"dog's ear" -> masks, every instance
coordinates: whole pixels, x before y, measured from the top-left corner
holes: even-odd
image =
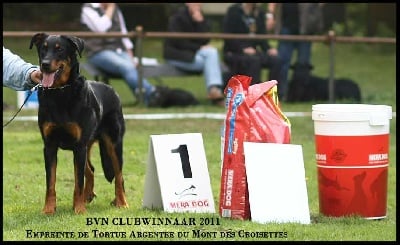
[[[31,40],[29,48],[32,49],[34,43],[36,46],[36,47],[40,46],[41,42],[42,44],[43,42],[48,36],[48,34],[44,33],[38,33],[34,35]]]
[[[296,63],[290,65],[290,69],[294,70],[298,70],[302,68],[304,68],[304,66],[300,63],[296,62]]]
[[[75,48],[79,55],[79,57],[82,57],[82,55],[81,55],[84,49],[84,40],[80,38],[73,36],[64,36],[68,41],[72,43],[73,47],[75,47]]]
[[[290,64],[290,69],[294,69],[293,70],[297,68],[298,69],[302,69],[313,70],[314,68],[315,67],[311,64],[307,63],[299,63],[297,62],[295,63],[291,65]]]

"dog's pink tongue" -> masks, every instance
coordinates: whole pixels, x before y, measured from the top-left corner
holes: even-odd
[[[43,73],[42,84],[43,87],[50,87],[52,86],[54,82],[55,72],[51,73]]]

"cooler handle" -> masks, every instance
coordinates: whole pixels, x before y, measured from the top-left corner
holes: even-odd
[[[387,114],[381,113],[377,113],[379,114],[371,115],[370,116],[370,121],[369,119],[370,125],[374,126],[387,125],[389,124],[389,119]]]

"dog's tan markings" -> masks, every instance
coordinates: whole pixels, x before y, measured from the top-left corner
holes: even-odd
[[[46,192],[45,205],[42,212],[45,214],[54,214],[56,210],[56,191],[55,187],[56,181],[56,166],[57,166],[56,162],[54,162],[52,163],[51,172],[51,177],[49,185]]]
[[[63,60],[56,62],[57,61],[52,62],[52,67],[57,67],[53,70],[59,69],[58,68],[62,67],[62,71],[61,75],[55,82],[55,87],[60,87],[64,85],[69,81],[70,73],[71,73],[70,58],[67,59],[69,60]]]
[[[51,122],[44,122],[42,126],[42,129],[44,137],[46,138],[50,135],[52,131],[56,126],[56,124]]]
[[[106,146],[107,152],[111,159],[115,175],[115,198],[113,202],[112,203],[117,207],[123,207],[128,208],[129,206],[126,200],[124,186],[124,182],[123,177],[118,158],[115,152],[115,147],[111,140],[109,136],[105,134],[102,134],[102,137]]]
[[[85,186],[84,191],[85,199],[86,203],[90,203],[96,195],[94,191],[94,173],[92,170],[91,165],[92,165],[90,160],[91,154],[91,150],[94,143],[94,141],[88,144],[87,160],[85,166],[86,164],[85,171]]]
[[[71,61],[69,57],[68,60],[61,61],[58,67],[63,66],[63,71],[59,80],[61,85],[63,85],[67,83],[69,79],[71,71]]]
[[[78,141],[80,140],[82,132],[82,128],[76,123],[66,123],[64,127],[70,135]],[[45,137],[46,138],[49,136],[54,129],[60,126],[52,122],[44,122],[42,126],[42,130]]]
[[[66,123],[65,127],[66,129],[72,137],[78,141],[80,140],[82,132],[82,128],[79,125],[79,124],[72,122],[68,122],[70,123]]]
[[[75,184],[74,188],[73,205],[74,212],[77,214],[81,214],[86,212],[85,202],[84,198],[85,200],[84,192],[79,188],[78,177],[78,168],[79,164],[75,162],[74,163],[74,168]]]

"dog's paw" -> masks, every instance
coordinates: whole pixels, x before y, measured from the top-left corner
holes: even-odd
[[[97,197],[96,193],[94,192],[90,193],[85,194],[85,201],[86,203],[90,203],[95,197]]]
[[[56,207],[54,206],[49,206],[47,205],[43,208],[42,213],[48,215],[53,215],[56,211]]]
[[[148,107],[163,107],[164,104],[166,99],[166,96],[169,90],[169,88],[165,86],[156,86],[154,91],[149,95],[148,101],[147,103]]]
[[[86,213],[86,209],[85,205],[76,205],[74,208],[75,215],[76,214],[82,214]]]
[[[129,208],[129,206],[125,199],[124,198],[121,200],[120,200],[116,198],[116,199],[113,200],[110,204],[118,208]]]

